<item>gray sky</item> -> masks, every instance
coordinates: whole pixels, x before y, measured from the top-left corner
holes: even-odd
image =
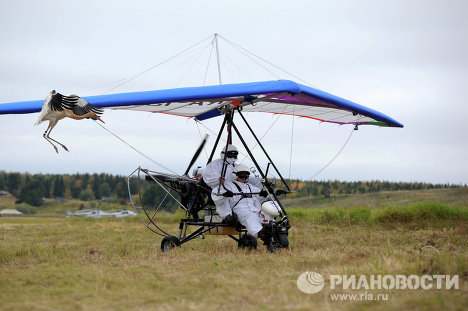
[[[364,127],[355,132],[339,157],[314,179],[417,181],[443,183],[468,183],[467,95],[468,75],[468,2],[464,1],[236,1],[228,4],[217,1],[0,1],[0,102],[43,99],[52,88],[64,94],[99,95],[132,76],[153,66],[215,33],[220,35],[323,90],[387,114],[405,125],[403,129]],[[128,175],[138,166],[162,170],[89,120],[77,121],[67,119],[60,121],[51,136],[64,143],[71,151],[57,154],[41,136],[47,125],[33,126],[39,114],[0,116],[0,170],[39,173],[103,172]],[[103,116],[106,127],[143,152],[176,172],[182,173],[199,143],[201,134],[208,131],[185,118],[134,112],[106,111]],[[349,136],[352,127],[319,123],[285,116],[278,119],[263,141],[285,176],[309,179],[333,158]],[[193,55],[170,64],[160,66],[111,92],[120,92],[202,85],[211,43],[206,40]],[[220,40],[223,83],[234,83],[284,78],[299,81],[270,67],[277,76],[271,74],[241,55],[227,42]],[[248,118],[261,137],[277,117],[251,113]],[[212,60],[205,84],[217,84],[217,74]],[[223,119],[217,118],[204,123],[216,133]],[[201,155],[198,165],[206,161],[206,154]],[[215,135],[211,134],[209,147],[214,143]],[[291,157],[291,128],[294,132]]]

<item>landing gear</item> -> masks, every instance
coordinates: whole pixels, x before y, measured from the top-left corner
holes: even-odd
[[[282,248],[289,248],[288,234],[276,234],[272,236],[268,242],[266,242],[266,246],[269,252],[275,252]]]
[[[284,219],[278,223],[271,221],[264,225],[263,229],[259,232],[259,236],[264,242],[269,252],[275,252],[282,248],[289,248],[288,231],[290,227],[289,222],[284,220]]]
[[[246,233],[239,239],[238,244],[238,248],[241,249],[245,249],[252,250],[257,249],[257,239],[253,236],[247,233]]]
[[[164,252],[169,252],[169,251],[177,246],[180,246],[180,242],[178,238],[174,236],[165,236],[162,241],[161,244],[161,250]]]

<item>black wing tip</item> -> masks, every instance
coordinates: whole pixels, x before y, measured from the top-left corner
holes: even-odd
[[[54,111],[61,111],[64,109],[72,110],[75,114],[79,115],[83,115],[89,112],[97,113],[96,114],[101,116],[104,112],[103,108],[99,108],[91,104],[76,94],[72,94],[68,96],[65,96],[53,90],[49,93],[52,94],[52,105],[51,109]],[[78,106],[77,103],[79,99],[80,99],[86,102],[86,105],[81,107]]]
[[[89,107],[89,110],[99,115],[102,115],[104,111],[104,110],[93,105],[89,103],[88,103],[87,107]]]

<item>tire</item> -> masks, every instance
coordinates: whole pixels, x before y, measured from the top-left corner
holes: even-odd
[[[266,243],[267,249],[270,252],[275,252],[282,248],[288,248],[289,246],[288,236],[285,234],[276,234],[270,239],[268,243]]]
[[[177,246],[180,246],[180,243],[178,238],[174,236],[165,236],[161,242],[161,248],[162,252],[169,252],[169,251]]]
[[[282,248],[289,248],[289,244],[288,235],[286,234],[278,234],[278,241]]]
[[[239,239],[238,244],[238,248],[241,249],[247,249],[252,250],[257,249],[257,239],[253,236],[249,234],[245,234]]]

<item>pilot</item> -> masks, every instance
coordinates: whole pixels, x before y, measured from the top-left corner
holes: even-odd
[[[222,184],[226,181],[232,181],[232,173],[235,167],[235,163],[237,159],[238,155],[238,151],[236,147],[230,144],[225,148],[223,148],[220,154],[220,158],[212,161],[207,165],[203,171],[203,180],[212,190],[218,187],[220,183],[220,179]],[[227,149],[226,160],[226,172],[222,178],[222,172],[226,149]]]
[[[226,148],[221,149],[220,158],[212,161],[204,168],[202,174],[204,182],[212,189],[217,188],[220,184],[220,179],[222,184],[233,181],[232,174],[235,168],[238,155],[238,149],[234,145],[230,144],[227,146],[226,165],[226,171],[223,178],[222,175],[223,163],[225,156],[225,152]],[[257,187],[262,187],[261,181],[258,178],[254,177],[249,179],[249,183]]]
[[[250,174],[249,170],[245,165],[239,164],[233,171],[232,181],[226,181],[221,187],[220,194],[217,194],[217,186],[212,193],[212,197],[217,207],[217,212],[224,220],[224,222],[234,227],[238,221],[246,227],[248,233],[256,239],[259,235],[262,239],[265,236],[261,232],[263,228],[262,223],[260,198],[267,195],[266,191],[262,191],[258,188],[248,183]]]

